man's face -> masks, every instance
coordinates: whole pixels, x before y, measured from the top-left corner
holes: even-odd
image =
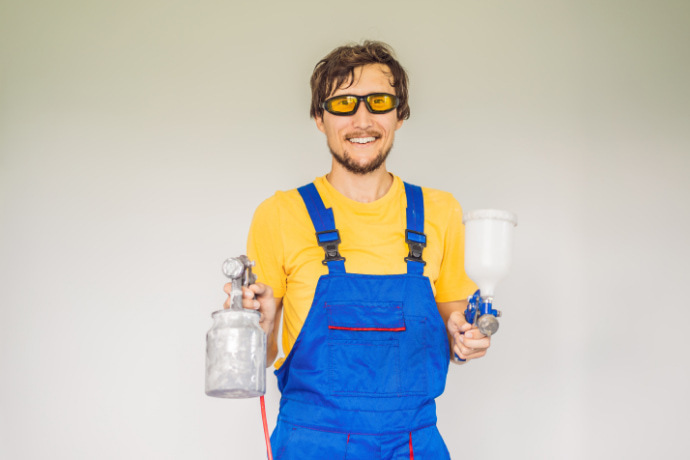
[[[336,162],[350,172],[357,174],[366,174],[377,170],[384,162],[393,145],[395,131],[402,126],[403,120],[398,120],[396,110],[383,114],[370,113],[362,100],[355,114],[348,116],[340,116],[324,111],[323,116],[315,119],[318,129],[326,135],[329,148]],[[380,64],[369,64],[355,69],[353,84],[346,88],[338,88],[329,97],[344,95],[366,95],[374,93],[396,94],[390,82],[390,72],[387,66]]]

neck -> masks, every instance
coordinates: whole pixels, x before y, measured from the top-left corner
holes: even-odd
[[[369,203],[377,200],[383,197],[388,191],[393,183],[393,176],[386,169],[384,164],[375,171],[363,175],[351,173],[343,168],[338,167],[334,164],[332,170],[326,177],[330,184],[341,193],[348,198],[361,203]]]

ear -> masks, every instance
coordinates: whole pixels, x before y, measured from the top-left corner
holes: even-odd
[[[317,128],[323,133],[325,133],[325,128],[323,120],[323,115],[316,115],[314,118]]]
[[[398,119],[395,130],[397,131],[403,124],[404,120],[402,119]]]

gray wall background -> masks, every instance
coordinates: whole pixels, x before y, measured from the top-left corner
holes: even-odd
[[[688,458],[690,421],[688,313],[690,178],[690,5],[686,0],[442,1],[414,2],[396,1],[165,1],[1,0],[0,11],[0,457],[16,459],[265,459],[258,400],[226,401],[203,395],[205,334],[211,324],[210,314],[223,303],[221,261],[242,252],[255,205],[279,189],[291,189],[327,172],[331,161],[323,137],[308,117],[309,77],[314,64],[336,45],[368,38],[388,41],[410,73],[412,116],[398,133],[389,168],[408,181],[451,191],[467,210],[486,207],[507,208],[519,215],[512,274],[496,290],[505,317],[486,359],[451,369],[446,394],[440,399],[439,426],[455,458],[487,459]],[[268,397],[270,424],[275,424],[278,396],[271,374]]]

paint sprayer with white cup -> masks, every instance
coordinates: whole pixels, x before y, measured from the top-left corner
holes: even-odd
[[[462,218],[465,225],[465,270],[467,274],[477,285],[479,289],[468,299],[468,306],[465,312],[465,318],[471,324],[476,324],[480,332],[488,337],[495,334],[499,326],[499,322],[497,318],[501,316],[501,312],[493,308],[494,292],[497,284],[508,274],[512,259],[513,230],[517,223],[517,216],[509,211],[490,209],[483,209],[466,212]],[[466,360],[457,359],[462,362]]]

